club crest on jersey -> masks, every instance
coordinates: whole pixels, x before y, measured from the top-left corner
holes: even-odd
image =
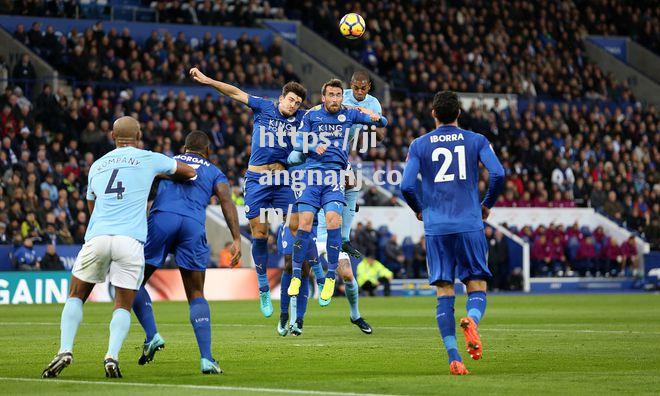
[[[442,142],[446,142],[459,141],[464,140],[464,137],[462,133],[461,133],[456,134],[436,135],[431,135],[430,138],[431,143]]]
[[[345,122],[346,120],[346,116],[344,114],[340,114],[339,116],[338,114],[337,120],[341,122]]]

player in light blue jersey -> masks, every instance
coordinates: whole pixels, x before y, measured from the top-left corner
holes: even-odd
[[[298,216],[296,212],[295,197],[289,185],[280,179],[287,163],[287,158],[292,149],[290,135],[299,124],[304,113],[300,107],[306,96],[306,90],[300,83],[290,82],[284,86],[278,104],[249,94],[234,86],[209,78],[195,67],[189,71],[195,81],[212,87],[224,95],[251,108],[254,113],[254,121],[251,151],[244,187],[246,216],[249,221],[252,238],[252,253],[258,280],[260,296],[260,310],[265,317],[270,317],[273,311],[267,274],[268,250],[267,244],[268,232],[268,223],[265,216],[266,210],[275,209],[284,215],[291,213],[289,223],[292,232],[296,234],[298,223]]]
[[[326,215],[328,234],[328,270],[321,295],[321,299],[329,303],[334,292],[335,274],[342,242],[341,233],[341,215],[344,204],[344,175],[348,164],[349,138],[351,126],[355,124],[375,125],[381,127],[387,126],[387,119],[368,110],[347,109],[341,105],[343,97],[343,87],[340,80],[333,79],[323,85],[322,92],[322,105],[305,113],[294,142],[294,150],[307,155],[303,167],[304,171],[302,181],[305,187],[298,195],[297,204],[300,215],[298,231],[294,245],[293,258],[293,277],[287,293],[291,296],[298,295],[301,282],[302,264],[307,255],[307,251],[311,238],[310,234],[314,219],[319,209],[323,208]]]
[[[464,332],[468,352],[475,361],[483,356],[482,345],[477,328],[486,308],[486,280],[491,277],[487,262],[487,243],[485,238],[483,221],[488,217],[490,209],[495,203],[504,183],[504,170],[487,139],[482,135],[459,128],[457,122],[460,111],[460,102],[455,92],[443,91],[434,96],[432,114],[436,121],[436,129],[414,140],[410,147],[401,187],[405,199],[418,218],[424,223],[429,283],[437,287],[437,323],[449,357],[450,373],[454,375],[464,375],[469,374],[458,352],[455,334],[454,301],[454,280],[458,277],[467,287],[468,297],[466,306],[467,316],[459,320]],[[479,161],[485,166],[489,173],[489,186],[483,201],[479,200]],[[420,173],[422,178],[420,191],[417,186],[417,178]]]
[[[109,344],[104,363],[106,377],[115,378],[122,377],[118,362],[119,352],[130,327],[130,310],[137,291],[142,283],[144,268],[143,246],[147,237],[147,201],[152,182],[158,174],[167,174],[178,179],[194,178],[196,173],[193,168],[164,155],[136,148],[141,138],[139,122],[131,117],[122,117],[115,121],[111,135],[117,147],[92,164],[88,177],[87,200],[91,216],[83,245],[73,266],[69,296],[62,311],[60,347],[59,352],[42,373],[43,378],[55,377],[73,361],[72,351],[75,335],[82,319],[83,307],[95,284],[104,282],[107,276],[109,281],[115,288],[114,310],[110,324]]]
[[[346,298],[349,304],[350,312],[350,321],[360,329],[364,334],[372,334],[373,331],[371,327],[362,317],[359,310],[359,287],[353,272],[349,255],[346,251],[342,251],[339,256],[339,265],[337,269],[337,274],[344,280]],[[325,214],[321,208],[318,214],[318,224],[316,228],[316,245],[318,257],[327,255],[326,249],[328,234],[325,218]],[[315,274],[319,290],[322,290],[324,281],[323,273],[320,264],[315,265],[310,265]],[[319,296],[319,302],[322,307],[325,303]]]
[[[361,70],[354,72],[350,81],[350,89],[345,90],[342,104],[348,107],[355,107],[367,109],[377,114],[382,115],[382,108],[378,99],[368,93],[371,88],[371,84],[368,72]],[[342,250],[352,256],[359,259],[362,255],[358,250],[354,248],[350,242],[350,233],[353,221],[356,211],[359,192],[359,186],[354,186],[346,185],[345,198],[346,204],[343,209],[342,218]],[[357,124],[352,127],[352,134],[356,140],[363,135],[360,133],[368,131],[367,127],[361,124]],[[383,139],[385,135],[384,128],[376,128],[376,139],[379,141]],[[366,141],[363,145],[367,146],[376,142]]]
[[[163,265],[169,253],[175,253],[175,260],[180,272],[189,305],[189,316],[201,354],[201,371],[205,374],[216,374],[223,373],[211,352],[211,318],[209,305],[204,296],[205,271],[209,260],[209,250],[206,237],[206,209],[212,196],[217,195],[225,220],[233,237],[231,267],[237,266],[241,255],[241,240],[237,210],[231,198],[229,182],[224,173],[208,160],[210,153],[210,142],[207,134],[201,131],[194,131],[185,136],[185,153],[174,158],[188,164],[197,170],[197,177],[183,182],[161,180],[148,219],[149,234],[145,246],[145,260],[146,264],[144,280],[133,305],[134,311],[145,332],[146,337],[138,364],[143,365],[153,360],[155,352],[165,347],[165,340],[158,334],[150,296],[144,286],[153,273]]]

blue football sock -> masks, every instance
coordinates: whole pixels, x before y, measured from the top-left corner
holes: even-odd
[[[308,261],[311,267],[315,278],[318,285],[323,285],[324,281],[325,275],[322,265],[318,258],[318,252],[315,245],[308,250],[315,252],[315,257],[309,257],[312,255],[308,253]]]
[[[281,313],[288,313],[290,301],[290,297],[287,291],[291,281],[292,275],[283,270],[281,281],[281,291],[280,295],[281,301],[280,308],[281,306]]]
[[[190,315],[190,319],[197,341],[201,356],[203,358],[213,361],[211,350],[211,335],[210,312],[209,306],[207,300],[202,296],[191,301],[189,307]]]
[[[300,279],[302,272],[302,266],[307,256],[308,249],[311,239],[311,235],[309,231],[299,229],[296,234],[296,237],[293,248],[293,276]]]
[[[468,293],[468,297],[466,303],[467,315],[473,319],[477,325],[478,325],[486,310],[487,300],[486,293],[482,291],[478,291],[474,292]]]
[[[118,308],[114,310],[110,324],[110,332],[108,349],[105,357],[111,357],[116,360],[119,360],[119,353],[123,343],[129,331],[131,322],[131,316],[130,312],[122,308]]]
[[[438,297],[437,312],[436,316],[438,327],[440,331],[443,342],[448,354],[449,362],[456,361],[462,361],[462,359],[458,352],[457,345],[455,324],[454,309],[455,297],[444,296],[442,297]]]
[[[303,319],[306,312],[309,295],[309,278],[307,277],[302,279],[301,287],[300,292],[297,297],[297,303],[296,310],[298,319]]]
[[[358,306],[359,290],[357,282],[354,277],[351,281],[345,283],[345,293],[350,306],[350,316],[353,321],[361,317]]]
[[[335,279],[335,272],[338,266],[338,260],[342,242],[341,239],[341,229],[337,228],[338,229],[331,229],[327,230],[327,246],[328,270],[326,274],[326,278]]]
[[[345,193],[345,205],[343,209],[342,216],[342,224],[341,231],[342,241],[349,241],[351,228],[355,214],[359,191],[355,190],[347,190]]]
[[[74,340],[79,326],[83,317],[83,303],[81,299],[74,297],[69,297],[66,301],[61,316],[61,330],[60,349],[58,353],[68,352],[72,352]]]
[[[252,241],[252,254],[255,267],[257,274],[259,289],[262,292],[266,292],[270,290],[269,286],[267,274],[268,251],[267,244],[267,239],[261,238],[254,238]]]
[[[144,286],[141,286],[137,293],[132,308],[138,320],[146,334],[145,343],[150,342],[155,334],[158,332],[152,307],[152,301]]]

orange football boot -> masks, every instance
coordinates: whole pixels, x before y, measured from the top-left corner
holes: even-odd
[[[463,362],[457,361],[452,361],[450,364],[450,373],[453,375],[468,375],[469,373]]]
[[[478,360],[482,358],[483,349],[479,334],[477,330],[477,325],[471,317],[467,317],[460,320],[460,325],[463,329],[464,335],[466,341],[467,351],[469,353],[473,360]]]

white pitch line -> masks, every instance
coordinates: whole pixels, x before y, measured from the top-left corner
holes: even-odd
[[[68,384],[95,385],[101,385],[135,387],[150,387],[183,389],[202,390],[213,390],[269,393],[281,393],[307,395],[351,396],[398,396],[393,394],[356,393],[342,392],[330,392],[311,390],[302,390],[279,388],[245,387],[235,386],[191,385],[193,384],[164,384],[128,382],[93,381],[77,380],[51,379],[25,378],[15,377],[0,377],[0,381],[35,382],[45,383],[43,384],[54,382]]]
[[[521,332],[550,333],[574,333],[597,334],[628,334],[651,335],[660,335],[660,332],[616,330],[569,329],[529,328],[522,326],[517,328],[511,327],[484,327],[479,329],[480,332]],[[59,326],[60,322],[0,322],[0,326]],[[437,331],[437,327],[429,326],[380,326],[375,329],[394,330],[420,330]],[[269,325],[253,324],[212,324],[212,327],[270,327]],[[165,323],[159,323],[158,326],[167,326],[178,327],[183,326],[188,327],[188,324]],[[107,323],[83,323],[80,325],[95,326],[102,325],[106,327]],[[327,328],[327,326],[321,325],[306,325],[306,327],[319,328]],[[343,325],[332,327],[341,327],[350,328],[353,326]]]

